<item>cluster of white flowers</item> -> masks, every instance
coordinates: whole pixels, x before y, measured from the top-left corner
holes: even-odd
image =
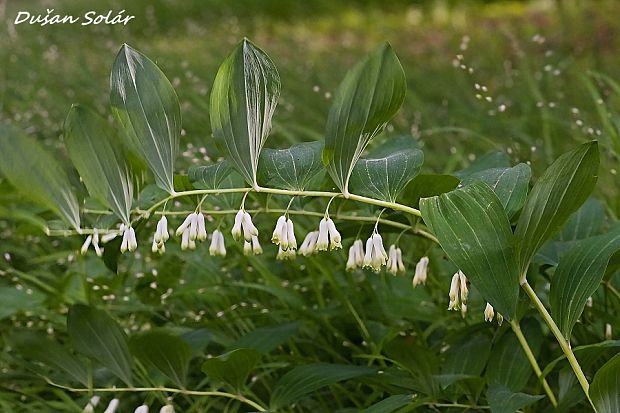
[[[308,256],[313,254],[317,252],[316,245],[318,241],[319,231],[312,231],[307,234],[299,248],[299,253],[303,256]]]
[[[231,231],[234,240],[238,241],[241,237],[243,235],[244,240],[247,242],[251,242],[253,237],[258,237],[258,229],[254,225],[251,218],[250,214],[242,208],[236,214],[233,227]]]
[[[93,229],[93,234],[88,236],[84,242],[82,246],[80,251],[83,256],[87,251],[91,243],[94,249],[97,256],[100,257],[103,255],[103,249],[99,245],[99,240],[100,242],[99,235],[97,229]]]
[[[362,240],[356,239],[352,245],[349,250],[347,263],[346,264],[346,269],[349,271],[353,271],[362,268],[364,263],[364,249]]]
[[[157,252],[161,254],[165,253],[165,243],[169,238],[168,225],[166,216],[162,216],[162,218],[158,221],[155,234],[154,234],[152,246],[152,252]]]
[[[414,288],[421,284],[425,285],[427,278],[427,270],[429,262],[429,258],[425,256],[420,259],[420,261],[416,264],[415,273],[412,282]]]
[[[467,311],[467,302],[469,291],[467,285],[467,278],[460,270],[453,275],[450,288],[449,295],[450,300],[448,310],[460,310],[464,318]]]
[[[324,251],[338,249],[343,248],[341,243],[342,239],[340,234],[337,229],[332,219],[328,217],[324,217],[319,224],[319,230],[315,248],[316,247],[316,251]]]
[[[384,248],[381,235],[375,230],[372,235],[368,239],[366,243],[366,249],[363,263],[363,267],[367,268],[371,268],[373,271],[378,272],[380,271],[382,266],[386,265],[388,259],[388,255]]]
[[[243,249],[244,255],[248,256],[251,255],[259,255],[263,253],[263,250],[261,246],[257,235],[252,235],[250,241],[245,240],[244,243]]]
[[[291,219],[286,217],[286,215],[282,215],[278,219],[271,239],[273,243],[279,246],[278,252],[276,258],[280,260],[288,260],[296,258],[297,243],[294,231],[294,225]]]
[[[100,396],[93,396],[84,408],[82,413],[94,413],[96,408],[100,401]],[[115,413],[118,409],[120,402],[118,398],[113,398],[109,403],[104,413]],[[174,407],[169,404],[162,406],[158,413],[174,413]],[[149,409],[147,405],[144,404],[137,407],[134,411],[134,413],[148,413]]]
[[[121,228],[123,235],[121,246],[120,249],[121,253],[124,253],[128,251],[132,252],[136,250],[138,245],[134,229],[130,226],[123,225],[122,223]]]
[[[222,232],[216,229],[212,234],[211,245],[210,243],[209,252],[211,256],[222,256],[222,257],[226,256],[225,240]]]
[[[402,252],[400,248],[392,244],[389,249],[388,254],[388,259],[386,264],[387,268],[387,271],[391,273],[391,274],[404,273],[406,269],[402,260]]]
[[[491,304],[487,302],[486,305],[484,312],[484,317],[485,321],[492,322],[496,314],[496,317],[497,321],[500,326],[503,322],[503,316],[499,313],[495,313],[494,309]]]
[[[203,241],[207,239],[207,234],[205,226],[205,218],[203,214],[199,212],[194,212],[187,216],[181,225],[176,229],[176,236],[181,236],[181,250],[191,249],[192,250],[196,248],[196,241]]]

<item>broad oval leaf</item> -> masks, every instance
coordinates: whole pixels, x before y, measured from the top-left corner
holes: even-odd
[[[406,79],[402,66],[390,45],[385,43],[367,56],[346,74],[336,93],[328,115],[325,145],[322,158],[332,178],[345,196],[349,195],[349,180],[355,166],[366,146],[372,138],[381,132],[400,107],[404,99],[406,91]]]
[[[154,367],[173,381],[179,387],[184,387],[192,351],[188,343],[178,336],[169,333],[161,330],[155,330],[131,337],[129,342],[131,351],[138,359],[147,364]]]
[[[565,338],[569,339],[573,327],[582,313],[588,299],[598,288],[602,279],[611,256],[620,249],[620,225],[616,225],[613,229],[603,235],[587,238],[580,241],[561,258],[551,281],[550,296],[551,312]]]
[[[470,164],[466,167],[453,174],[460,178],[464,178],[473,174],[490,169],[501,168],[509,168],[511,165],[510,159],[506,153],[502,151],[492,151],[478,157]]]
[[[227,176],[232,172],[232,168],[227,161],[222,161],[211,165],[203,166],[193,166],[188,169],[188,177],[191,183],[195,188],[202,189],[218,189]]]
[[[350,180],[351,192],[361,195],[367,196],[391,202],[396,202],[396,199],[408,183],[419,173],[423,163],[424,155],[422,151],[417,149],[404,149],[379,158],[372,158],[360,159],[356,164],[352,172]]]
[[[110,79],[111,94],[110,98],[113,111],[131,145],[146,162],[154,175],[157,185],[169,193],[174,193],[174,164],[178,151],[181,128],[181,118],[178,98],[170,82],[156,64],[144,55],[125,44],[121,48],[114,62]]]
[[[70,308],[67,318],[67,329],[75,350],[95,360],[105,367],[127,384],[131,386],[132,376],[132,360],[127,343],[127,337],[119,325],[105,312],[85,305],[77,304]]]
[[[270,403],[270,410],[276,411],[298,401],[304,396],[325,386],[357,377],[377,373],[375,368],[361,366],[317,363],[319,364],[314,364],[297,367],[287,373],[279,379],[272,393]]]
[[[419,200],[422,198],[426,198],[442,194],[456,189],[460,182],[459,178],[452,175],[434,174],[420,174],[415,177],[404,189],[401,197],[404,204],[414,207],[419,206]]]
[[[589,395],[598,413],[615,413],[620,412],[620,354],[617,354],[599,369],[596,373],[593,381],[589,389]]]
[[[276,67],[268,55],[245,38],[224,61],[217,72],[210,98],[210,117],[214,138],[225,153],[232,164],[252,187],[258,188],[257,175],[259,156],[271,128],[271,120],[276,107],[280,92],[280,78]]]
[[[424,221],[438,238],[440,244],[448,256],[465,274],[477,288],[487,302],[491,303],[496,310],[509,319],[514,318],[519,294],[519,281],[513,246],[514,242],[510,224],[500,201],[487,184],[480,182],[476,182],[459,189],[437,196],[420,200],[421,213]]]
[[[37,203],[48,208],[76,229],[80,229],[80,220],[78,200],[72,192],[67,175],[60,165],[35,139],[8,125],[0,125],[0,171],[17,190],[20,194]]]
[[[113,131],[105,121],[92,111],[75,104],[71,109],[64,125],[64,142],[73,163],[79,173],[91,196],[112,210],[125,224],[129,224],[133,195],[133,185],[128,166],[113,146],[112,137]]]
[[[220,381],[228,384],[232,386],[237,390],[242,389],[250,372],[254,369],[259,362],[262,356],[260,352],[251,348],[239,348],[216,357],[208,359],[202,364],[202,371],[213,381]]]
[[[560,156],[544,173],[534,185],[519,218],[515,233],[517,255],[520,273],[524,273],[534,255],[547,239],[551,237],[581,205],[586,200],[593,189],[597,179],[599,160],[598,146],[596,140],[582,145],[575,149]]]
[[[321,155],[323,148],[323,142],[307,142],[293,145],[289,148],[285,149],[271,149],[267,148],[262,151],[258,168],[258,177],[260,184],[283,189],[296,190],[302,191],[306,189],[316,175],[325,168],[322,165]]]
[[[460,184],[465,185],[477,181],[486,182],[497,195],[505,209],[509,219],[512,219],[523,206],[527,197],[528,187],[531,176],[531,168],[526,164],[522,163],[513,167],[501,168],[493,168],[481,171],[475,172],[463,178]]]
[[[522,393],[516,393],[499,384],[491,384],[487,391],[487,397],[491,412],[494,413],[514,413],[525,407],[530,405],[546,397],[542,395],[533,395]]]

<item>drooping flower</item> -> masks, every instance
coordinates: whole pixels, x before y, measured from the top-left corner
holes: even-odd
[[[90,245],[92,244],[93,248],[95,251],[97,256],[101,257],[103,253],[103,249],[100,248],[99,243],[99,235],[97,229],[93,229],[93,234],[88,235],[81,247],[80,252],[83,256],[87,252]]]
[[[241,209],[236,213],[234,224],[231,233],[235,240],[239,240],[243,234],[244,241],[249,242],[252,240],[252,236],[258,236],[258,229],[254,225],[252,221],[251,216],[249,213],[242,209]]]
[[[285,250],[280,246],[278,250],[278,252],[276,256],[276,259],[281,260],[294,260],[296,257],[296,250],[290,248]]]
[[[287,220],[285,215],[281,215],[278,219],[274,230],[272,236],[271,241],[276,245],[280,245],[282,241],[287,235],[285,229]]]
[[[115,413],[119,405],[119,399],[114,398],[114,399],[111,400],[106,409],[104,412],[105,413]]]
[[[222,257],[226,256],[225,240],[222,232],[218,230],[215,230],[212,235],[212,240],[210,245],[209,250],[211,256],[222,256]]]
[[[427,277],[427,270],[429,261],[429,257],[423,256],[420,260],[416,265],[414,277],[412,283],[414,288],[420,284],[425,285]]]
[[[257,236],[252,236],[250,241],[244,241],[244,245],[243,249],[244,255],[248,256],[249,255],[259,255],[263,253],[263,250],[260,244],[259,240]]]
[[[236,213],[234,223],[231,232],[234,240],[236,241],[240,239],[242,232],[242,226],[243,216],[245,211],[244,210],[240,210]]]
[[[498,312],[497,314],[496,312],[496,318],[499,326],[501,326],[503,322],[504,318],[503,315]]]
[[[82,255],[86,254],[87,251],[92,241],[92,235],[88,235],[81,247],[80,252]]]
[[[120,249],[123,254],[128,251],[131,252],[135,251],[137,248],[137,241],[134,229],[130,226],[125,228],[123,234],[123,238]]]
[[[88,403],[86,405],[83,410],[83,413],[94,413],[94,410],[99,403],[100,399],[100,397],[95,395],[96,396],[92,396]]]
[[[356,239],[352,245],[349,250],[348,258],[346,268],[349,272],[363,267],[364,261],[364,250],[363,243],[360,239]]]
[[[467,311],[467,302],[469,291],[467,285],[467,279],[465,275],[459,270],[453,275],[450,288],[449,295],[450,300],[448,310],[460,310],[464,318]]]
[[[491,304],[487,302],[486,305],[484,312],[484,317],[485,321],[490,322],[492,322],[493,318],[494,318],[495,314],[494,310]]]
[[[316,252],[316,246],[318,239],[319,231],[313,231],[308,233],[304,239],[299,249],[299,253],[304,256],[308,256]]]
[[[387,271],[393,274],[397,274],[399,272],[404,272],[405,268],[404,264],[402,260],[402,253],[401,249],[392,244],[389,249],[388,254],[388,259],[386,264],[387,268]]]
[[[611,340],[612,338],[612,325],[608,323],[606,323],[605,328],[605,339],[607,340]]]
[[[101,237],[101,242],[105,244],[116,238],[118,236],[123,234],[125,230],[125,224],[121,223],[118,230],[113,230],[105,234]]]
[[[196,235],[195,239],[199,241],[205,241],[207,238],[207,234],[205,224],[205,219],[204,215],[200,212],[196,214],[195,218],[196,226]]]
[[[460,277],[459,272],[458,272],[453,275],[451,282],[449,293],[449,298],[450,300],[448,310],[454,310],[458,309],[459,305]]]
[[[318,238],[316,244],[316,249],[319,251],[327,251],[328,249],[332,250],[342,248],[341,240],[341,235],[337,230],[333,221],[331,218],[324,218],[320,221],[319,228],[319,233]]]
[[[160,410],[160,413],[175,413],[173,406],[168,404],[168,405],[163,406]]]
[[[167,218],[162,215],[162,218],[158,221],[153,239],[152,248],[153,253],[157,252],[161,254],[165,253],[165,243],[169,238]]]
[[[287,216],[283,215],[278,218],[272,237],[272,242],[280,247],[281,251],[286,251],[291,250],[295,251],[297,248],[297,243],[296,238],[294,232],[294,225],[291,219],[286,217]],[[282,254],[278,254],[279,257]],[[290,257],[290,254],[286,255]]]
[[[140,406],[139,406],[135,409],[134,413],[148,413],[149,411],[149,409],[147,405],[142,405]]]
[[[375,231],[367,241],[366,244],[366,248],[363,266],[366,268],[370,268],[376,272],[380,271],[382,266],[386,265],[388,259],[388,255],[384,249],[381,235]]]

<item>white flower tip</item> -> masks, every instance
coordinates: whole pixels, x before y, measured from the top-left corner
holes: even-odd
[[[149,409],[147,405],[141,405],[135,409],[134,413],[148,413],[149,411]]]
[[[172,405],[165,405],[160,409],[160,413],[174,413],[174,409]]]

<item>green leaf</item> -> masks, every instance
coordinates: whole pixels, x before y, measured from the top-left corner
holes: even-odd
[[[132,359],[127,344],[127,337],[119,325],[105,312],[85,305],[77,304],[70,308],[67,318],[67,329],[75,350],[95,360],[108,369],[128,385],[131,386],[132,374]]]
[[[414,400],[416,396],[412,395],[393,395],[372,405],[365,409],[359,413],[391,413],[401,408],[402,407],[411,405]]]
[[[402,66],[390,45],[385,43],[367,56],[348,72],[335,94],[327,121],[325,147],[323,153],[323,160],[333,180],[346,197],[349,193],[348,184],[354,167],[365,148],[372,138],[381,132],[400,107],[404,99],[406,91],[406,79]]]
[[[605,222],[605,205],[600,201],[591,197],[574,213],[570,217],[557,236],[557,241],[570,241],[579,240],[600,234]]]
[[[620,354],[617,354],[597,371],[593,381],[589,389],[589,395],[598,413],[616,413],[620,411]]]
[[[487,335],[481,334],[472,335],[468,334],[459,342],[446,351],[445,355],[445,359],[442,365],[442,374],[457,375],[480,376],[486,364],[490,354],[491,348],[491,342]]]
[[[32,294],[28,294],[25,289],[18,290],[14,286],[4,285],[0,285],[0,312],[0,320],[4,319],[17,313],[24,311],[32,311],[38,308],[41,308],[46,299],[46,295],[37,289],[32,289]]]
[[[224,61],[217,72],[210,98],[210,118],[215,140],[226,154],[230,162],[252,187],[257,188],[257,170],[260,153],[271,129],[271,121],[280,93],[280,79],[277,69],[268,55],[245,38]]]
[[[72,192],[67,175],[55,158],[48,153],[35,139],[8,125],[0,125],[0,171],[19,193],[32,201],[50,209],[74,228],[78,230],[80,226],[79,205],[77,199]]]
[[[527,197],[528,187],[531,176],[531,168],[527,165],[522,163],[513,167],[505,168],[494,168],[476,172],[466,176],[462,179],[461,184],[466,185],[473,182],[478,181],[484,182],[490,186],[497,195],[503,205],[509,220],[516,215],[516,214],[523,206]]]
[[[376,373],[376,369],[368,367],[349,365],[330,364],[318,363],[297,367],[287,373],[279,379],[272,393],[270,403],[270,410],[277,410],[291,405],[310,393],[328,385],[357,377]]]
[[[533,395],[522,393],[515,393],[501,385],[497,384],[489,385],[487,392],[487,399],[491,409],[491,413],[513,413],[544,398],[546,396],[540,395]]]
[[[161,330],[153,330],[131,338],[129,343],[131,351],[137,358],[146,364],[154,367],[174,382],[179,387],[184,387],[192,351],[188,343],[180,337]]]
[[[521,274],[525,272],[531,259],[546,240],[550,238],[581,205],[588,197],[596,184],[599,162],[598,146],[596,140],[582,145],[575,149],[560,156],[545,172],[535,184],[520,215],[515,232],[519,269]]]
[[[217,357],[207,359],[202,366],[202,371],[213,381],[217,381],[224,382],[232,386],[237,390],[242,389],[246,381],[249,374],[259,362],[261,358],[261,353],[254,349],[248,348],[242,348],[228,352]]]
[[[360,159],[355,166],[352,172],[350,180],[351,192],[358,194],[396,203],[396,199],[408,183],[419,173],[423,163],[424,157],[423,152],[417,149],[403,149],[385,156],[377,158],[370,158]]]
[[[63,346],[39,333],[31,333],[24,337],[20,337],[18,343],[14,343],[19,346],[21,353],[30,359],[44,363],[55,371],[61,371],[66,374],[72,380],[80,383],[85,386],[88,386],[88,370],[81,360],[71,353]]]
[[[265,354],[270,352],[287,341],[297,333],[300,323],[294,322],[278,325],[258,328],[242,337],[229,346],[229,349],[242,348],[253,348],[260,352]]]
[[[153,173],[158,186],[169,193],[173,193],[174,164],[178,151],[181,128],[181,119],[179,102],[175,91],[163,72],[146,56],[124,44],[115,59],[110,78],[111,93],[110,98],[113,111],[131,145],[146,162]]]
[[[289,148],[280,150],[276,149],[264,149],[261,154],[258,169],[258,178],[261,184],[282,189],[297,190],[305,190],[317,174],[324,169],[321,160],[321,153],[323,149],[323,142],[308,142],[294,145]]]
[[[189,168],[188,173],[189,180],[194,187],[198,189],[218,189],[227,176],[231,173],[233,169],[227,161],[222,161],[211,165],[203,166],[193,166]]]
[[[573,327],[583,311],[587,300],[598,288],[602,279],[611,256],[620,249],[620,224],[616,226],[606,234],[581,240],[562,257],[551,281],[550,296],[551,314],[565,337],[569,339]]]
[[[418,207],[420,198],[426,198],[442,194],[451,191],[457,187],[460,182],[459,178],[451,175],[431,174],[422,174],[416,176],[405,188],[403,192],[402,197],[404,203],[413,207]]]
[[[485,154],[482,156],[476,159],[467,167],[454,173],[460,179],[485,170],[499,168],[509,168],[511,165],[510,160],[506,153],[501,151],[494,151]]]
[[[75,104],[70,111],[64,125],[64,141],[70,157],[74,165],[78,171],[91,196],[113,211],[125,224],[129,224],[133,195],[133,184],[128,167],[118,152],[113,146],[112,136],[114,132],[104,120],[92,111]]]
[[[519,294],[519,281],[513,248],[514,241],[509,221],[500,201],[487,184],[477,182],[445,194],[420,200],[421,213],[424,220],[439,240],[440,244],[448,256],[470,280],[480,292],[485,300],[490,303],[496,310],[509,319],[514,318]]]

